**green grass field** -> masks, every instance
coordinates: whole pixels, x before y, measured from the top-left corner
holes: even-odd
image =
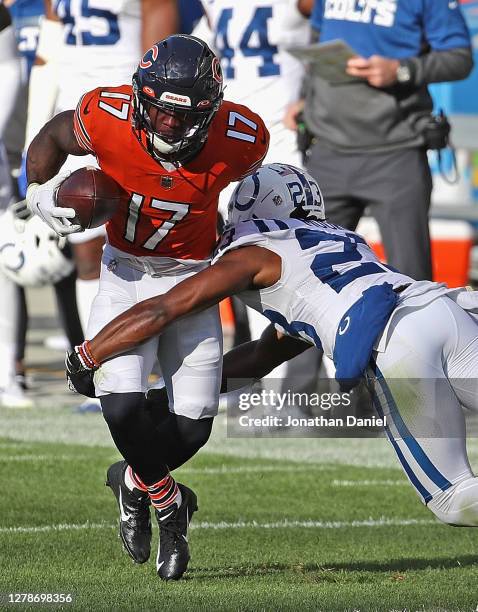
[[[200,511],[195,515],[190,535],[192,558],[186,577],[177,583],[163,583],[155,576],[154,553],[147,565],[135,566],[123,551],[117,532],[117,508],[113,495],[104,485],[105,469],[118,458],[99,415],[72,416],[65,408],[54,408],[34,413],[3,410],[0,448],[1,497],[0,502],[0,609],[39,609],[47,606],[8,603],[8,593],[72,593],[73,603],[62,606],[67,610],[463,610],[475,610],[478,604],[478,531],[447,527],[436,522],[409,486],[383,440],[226,440],[220,425],[208,447],[175,475],[198,493]],[[41,417],[43,427],[34,425]]]

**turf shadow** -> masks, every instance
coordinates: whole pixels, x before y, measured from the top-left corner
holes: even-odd
[[[333,575],[339,572],[399,572],[436,569],[447,569],[477,565],[478,561],[475,555],[465,555],[451,558],[438,557],[428,558],[407,558],[382,561],[358,561],[347,563],[336,563],[328,565],[308,564],[253,564],[245,566],[231,567],[190,568],[187,575],[188,579],[199,579],[203,578],[226,579],[250,576],[277,574],[283,572],[295,572],[300,574],[319,573],[330,576],[333,581]]]

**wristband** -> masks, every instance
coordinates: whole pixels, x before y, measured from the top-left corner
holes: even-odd
[[[81,363],[85,369],[90,370],[95,370],[99,368],[101,364],[93,357],[89,344],[89,343],[86,339],[81,345],[75,346],[75,350]]]

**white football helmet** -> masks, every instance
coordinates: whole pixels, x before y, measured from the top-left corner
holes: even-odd
[[[55,283],[71,273],[74,267],[73,261],[65,256],[62,250],[66,247],[66,239],[59,236],[51,229],[36,215],[25,221],[16,218],[11,210],[7,209],[2,215],[0,212],[0,268],[4,274],[18,284],[24,286],[37,286],[49,283]]]
[[[253,174],[248,176],[239,182],[232,195],[228,205],[228,226],[253,218],[266,219],[284,219],[291,218],[325,220],[325,214],[324,201],[317,181],[308,173],[291,165],[276,163],[263,165]]]

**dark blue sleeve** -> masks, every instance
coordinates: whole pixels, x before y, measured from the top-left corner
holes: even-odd
[[[310,20],[311,27],[315,30],[320,32],[322,26],[323,12],[324,9],[323,4],[323,0],[315,0],[313,8],[311,15]]]
[[[457,0],[423,0],[423,28],[426,39],[432,49],[438,51],[471,46],[471,41],[469,32]]]

